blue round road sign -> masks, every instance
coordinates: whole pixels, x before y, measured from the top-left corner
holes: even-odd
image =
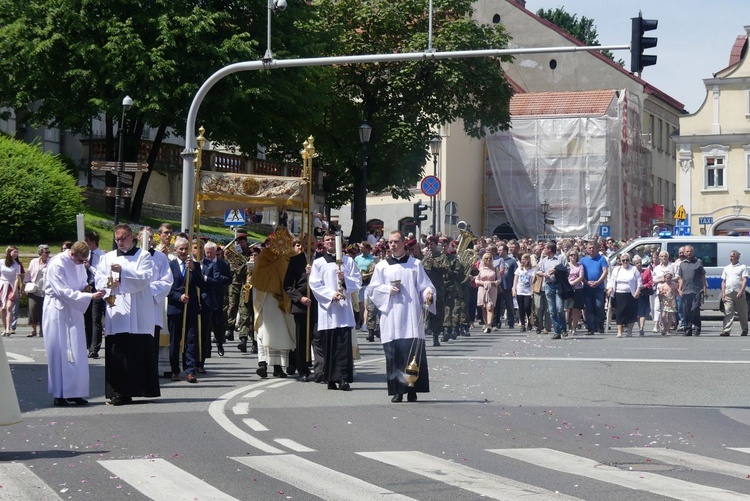
[[[441,186],[441,182],[436,176],[428,175],[421,181],[420,186],[421,190],[425,195],[430,196],[436,196],[440,192]]]

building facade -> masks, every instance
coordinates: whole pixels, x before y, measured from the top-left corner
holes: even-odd
[[[747,56],[750,26],[745,26],[745,34],[738,36],[732,49],[728,66],[704,81],[706,88],[706,99],[698,112],[680,118],[679,133],[675,139],[678,145],[677,205],[684,209],[687,224],[692,234],[724,235],[731,234],[750,235],[750,205],[747,198],[750,193],[750,60]]]

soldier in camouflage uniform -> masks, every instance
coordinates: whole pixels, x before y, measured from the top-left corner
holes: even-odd
[[[243,290],[247,282],[248,273],[247,266],[236,267],[231,264],[232,280],[228,290],[226,307],[227,327],[226,339],[233,339],[236,330],[240,340],[237,348],[243,353],[247,352],[247,340],[252,337],[252,344],[251,353],[257,353],[257,344],[254,338],[254,331],[253,327],[254,317],[252,291],[248,302],[244,301]],[[238,231],[236,241],[241,250],[242,255],[247,258],[249,262],[252,258],[252,253],[248,243],[246,231],[242,227]],[[225,257],[227,252],[225,248]]]
[[[447,341],[450,339],[455,339],[462,333],[464,328],[467,323],[465,295],[463,284],[466,278],[465,270],[465,266],[458,258],[455,252],[455,246],[451,246],[450,249],[446,255],[449,263],[449,272],[444,275],[444,285],[445,291],[443,324],[444,332],[442,337],[442,341]]]
[[[441,253],[438,247],[438,238],[434,235],[427,238],[427,249],[423,258],[423,265],[426,272],[435,287],[435,296],[437,314],[428,313],[425,324],[425,331],[426,336],[432,335],[433,341],[433,346],[440,346],[439,338],[443,330],[444,300],[445,293],[444,280],[445,275],[450,272],[450,264],[447,257]]]

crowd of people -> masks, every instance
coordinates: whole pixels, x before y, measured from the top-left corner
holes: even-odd
[[[213,353],[224,357],[227,342],[237,339],[239,352],[257,354],[257,376],[283,378],[297,374],[300,381],[325,383],[330,390],[351,391],[354,380],[354,360],[358,356],[357,331],[366,332],[366,342],[381,341],[385,355],[388,393],[392,402],[417,401],[417,393],[430,391],[425,342],[430,338],[434,347],[470,334],[479,325],[485,334],[502,329],[548,335],[552,338],[603,333],[614,320],[618,337],[644,335],[651,319],[654,332],[667,336],[678,330],[685,336],[701,335],[700,306],[707,292],[706,272],[691,246],[684,246],[674,262],[666,252],[645,256],[618,253],[610,270],[610,258],[618,249],[612,239],[540,241],[476,237],[465,231],[458,240],[438,235],[371,234],[362,243],[348,243],[328,228],[308,237],[295,238],[281,225],[265,241],[250,245],[245,228],[240,228],[233,243],[224,247],[203,239],[193,241],[164,223],[156,231],[144,226],[136,234],[128,224],[114,227],[115,250],[106,253],[99,249],[99,234],[90,230],[82,242],[64,242],[60,253],[52,256],[48,245],[40,245],[26,272],[14,247],[8,247],[0,268],[0,296],[4,336],[14,335],[19,295],[28,294],[30,336],[43,336],[48,360],[49,389],[55,406],[86,405],[89,392],[88,358],[97,358],[103,345],[105,358],[105,396],[113,406],[130,404],[134,398],[160,396],[160,376],[193,384],[211,368],[207,364]],[[722,276],[721,298],[726,312],[721,336],[729,336],[737,314],[743,337],[748,333],[747,270],[734,250]],[[168,363],[169,373],[159,374],[160,357]]]

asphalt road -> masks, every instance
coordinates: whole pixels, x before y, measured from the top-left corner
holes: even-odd
[[[46,390],[46,368],[42,340],[18,335],[4,340],[24,417],[23,423],[0,429],[0,501],[13,500],[320,500],[469,500],[473,499],[532,500],[564,499],[601,500],[750,500],[750,411],[746,381],[750,366],[750,337],[719,338],[719,322],[707,321],[701,337],[661,336],[647,331],[647,336],[616,339],[613,334],[570,338],[552,342],[548,337],[503,330],[486,335],[479,332],[428,350],[431,392],[415,403],[392,404],[386,393],[382,349],[359,334],[361,353],[352,392],[326,390],[326,385],[298,382],[294,378],[261,380],[254,372],[256,357],[233,350],[206,363],[209,373],[196,385],[163,380],[162,397],[116,408],[103,405],[103,360],[91,360],[92,394],[90,407],[55,408]]]

